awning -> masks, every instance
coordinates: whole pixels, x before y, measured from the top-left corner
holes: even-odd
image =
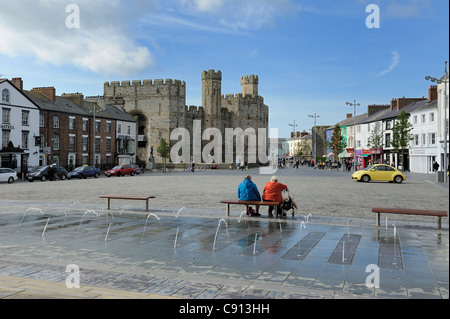
[[[371,154],[361,154],[360,157],[367,157],[371,156]]]
[[[353,153],[348,153],[345,152],[341,153],[337,156],[340,158],[352,158],[354,156]]]

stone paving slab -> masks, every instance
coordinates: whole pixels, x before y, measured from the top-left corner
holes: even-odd
[[[227,218],[223,224],[216,218],[208,218],[201,214],[185,214],[181,217],[155,210],[160,220],[126,211],[114,217],[103,213],[100,217],[83,215],[87,210],[73,210],[66,215],[56,214],[49,219],[35,212],[28,212],[24,219],[23,205],[9,205],[9,214],[0,214],[0,298],[30,298],[34,296],[64,298],[147,298],[170,297],[192,299],[269,298],[283,299],[298,298],[441,298],[448,299],[449,278],[448,273],[448,228],[438,232],[433,222],[428,229],[422,222],[414,228],[410,223],[403,227],[400,221],[394,235],[393,227],[374,227],[373,220],[350,223],[346,220],[314,217],[300,230],[301,219],[281,221],[264,218]],[[65,268],[69,264],[80,265],[81,290],[66,288],[64,282],[68,275]],[[380,273],[380,288],[368,288],[365,283],[367,276],[366,265],[378,264]],[[343,242],[347,239],[346,250],[342,255]]]

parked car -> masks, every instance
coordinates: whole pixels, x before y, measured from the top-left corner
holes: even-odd
[[[38,167],[34,169],[27,174],[27,178],[29,182],[33,182],[35,180],[39,180],[44,181],[49,180],[53,180],[54,177],[49,175],[49,165],[45,165],[47,166]],[[67,170],[63,167],[59,165],[53,165],[57,172],[57,175],[60,180],[64,180],[66,179],[68,174]]]
[[[9,168],[0,168],[0,182],[7,182],[11,184],[12,183],[18,179],[17,172]]]
[[[376,164],[368,167],[362,170],[360,170],[352,174],[352,179],[359,181],[365,182],[374,181],[386,181],[398,183],[402,183],[406,178],[404,174],[395,168],[389,165],[383,164]]]
[[[136,174],[140,174],[141,173],[141,169],[138,165],[132,164],[131,166],[135,168],[136,170]]]
[[[134,176],[136,173],[136,168],[134,167],[130,164],[122,164],[124,165],[119,165],[112,168],[113,169],[108,170],[105,172],[105,176],[109,177],[112,176],[119,176],[117,177],[128,175]]]
[[[76,178],[85,179],[88,177],[92,177],[97,178],[99,177],[101,172],[100,169],[98,169],[92,166],[87,166],[86,164],[85,166],[81,166],[76,168],[72,171],[68,173],[67,177],[70,181],[71,178]]]

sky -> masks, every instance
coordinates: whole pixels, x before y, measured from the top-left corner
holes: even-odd
[[[201,71],[212,69],[222,71],[222,94],[241,93],[240,76],[255,74],[259,76],[259,93],[269,107],[269,127],[278,129],[278,137],[288,137],[293,129],[310,131],[313,125],[333,125],[345,119],[347,113],[353,113],[353,108],[345,103],[355,101],[361,105],[356,108],[357,115],[366,113],[368,104],[389,104],[393,98],[427,96],[431,82],[425,80],[426,75],[437,77],[444,75],[444,67],[449,55],[449,2],[445,0],[245,0],[14,0],[0,0],[0,78],[21,77],[27,90],[37,87],[55,86],[57,94],[81,92],[86,96],[103,95],[104,82],[152,79],[176,79],[186,82],[186,105],[202,106]]]

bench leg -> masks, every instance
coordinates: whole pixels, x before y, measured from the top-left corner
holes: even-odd
[[[227,205],[226,208],[226,217],[229,217],[230,215],[230,204],[229,203],[225,204]]]
[[[106,199],[108,200],[107,207],[108,210],[110,210],[110,198]]]
[[[148,198],[146,201],[146,211],[148,212],[149,211],[149,207]]]
[[[442,217],[438,216],[438,230],[441,230],[441,218]]]
[[[380,213],[377,213],[376,222],[376,226],[380,226]]]

